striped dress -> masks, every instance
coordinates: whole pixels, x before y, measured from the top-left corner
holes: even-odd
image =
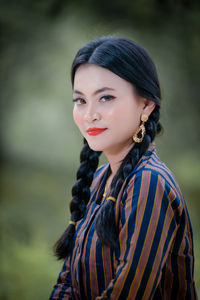
[[[97,212],[105,202],[109,192],[102,200],[101,204],[97,204],[96,200],[100,191],[105,188],[106,179],[108,178],[109,164],[102,165],[94,174],[94,179],[90,188],[91,195],[84,218],[77,223],[73,244],[73,249],[71,257],[65,259],[61,272],[51,294],[50,299],[111,299],[115,300],[152,299],[197,299],[193,275],[194,267],[193,244],[192,230],[190,220],[184,199],[179,187],[172,173],[158,157],[156,153],[155,145],[153,142],[126,179],[119,193],[115,207],[116,223],[119,229],[119,234],[116,246],[113,250],[100,243],[95,230],[94,221]]]

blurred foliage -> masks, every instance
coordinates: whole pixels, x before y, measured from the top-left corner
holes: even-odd
[[[199,139],[200,135],[198,123],[199,119],[200,65],[199,57],[200,49],[200,14],[199,1],[146,0],[102,1],[87,0],[81,1],[51,0],[35,1],[31,0],[11,1],[0,1],[0,32],[1,56],[0,61],[1,101],[0,105],[1,113],[0,119],[2,147],[1,152],[1,210],[0,214],[1,236],[0,254],[2,263],[0,272],[1,284],[0,299],[47,299],[62,264],[53,257],[52,246],[67,224],[69,217],[68,205],[71,198],[71,188],[76,178],[76,173],[79,163],[79,155],[82,144],[82,137],[73,122],[70,77],[71,62],[77,50],[89,40],[108,34],[124,36],[137,41],[148,50],[157,66],[163,94],[161,121],[164,127],[164,134],[156,139],[158,154],[174,173],[185,196],[193,225],[195,253],[195,277],[197,289],[200,295],[200,241],[199,237],[200,227],[199,217],[200,209],[199,200],[200,196],[199,177],[200,172],[199,157]],[[102,155],[100,165],[107,160]]]

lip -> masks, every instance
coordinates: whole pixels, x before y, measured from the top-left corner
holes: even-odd
[[[90,135],[94,136],[99,134],[105,131],[107,128],[89,128],[87,131],[89,135]]]

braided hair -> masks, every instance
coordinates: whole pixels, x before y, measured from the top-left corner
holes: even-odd
[[[110,36],[106,36],[90,42],[80,49],[77,53],[72,64],[71,74],[72,86],[73,86],[76,70],[83,64],[94,64],[106,68],[132,84],[137,94],[140,96],[155,102],[156,106],[145,123],[146,132],[142,142],[135,144],[125,157],[122,162],[111,183],[110,196],[117,198],[119,192],[126,178],[133,170],[142,156],[147,150],[150,144],[154,139],[157,134],[161,131],[162,127],[159,121],[160,115],[160,106],[161,94],[159,82],[155,65],[146,51],[139,45],[135,42],[128,39]],[[77,172],[77,180],[72,189],[72,199],[70,204],[71,218],[72,224],[69,224],[65,231],[54,246],[55,255],[60,259],[65,258],[70,255],[72,249],[73,239],[75,232],[75,227],[72,223],[77,221],[84,217],[87,204],[90,198],[90,188],[94,174],[98,166],[101,151],[93,151],[89,146],[85,138],[84,145],[80,155],[80,160],[81,164]],[[114,247],[117,239],[118,233],[115,221],[115,211],[114,213],[115,203],[109,199],[100,209],[95,218],[95,228],[100,242],[110,247]],[[101,201],[103,194],[103,189],[98,196],[97,202]]]

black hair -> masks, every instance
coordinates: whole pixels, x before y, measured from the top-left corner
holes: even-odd
[[[141,143],[136,143],[125,157],[122,162],[111,183],[110,196],[117,198],[119,192],[126,178],[133,170],[141,157],[147,150],[150,144],[154,139],[157,134],[161,131],[162,127],[159,121],[160,115],[160,110],[161,92],[156,68],[147,51],[135,42],[128,39],[110,36],[106,36],[91,41],[79,50],[76,55],[72,64],[71,74],[72,86],[74,82],[74,77],[77,70],[82,64],[94,64],[106,68],[132,84],[137,94],[140,96],[155,102],[156,105],[145,125],[146,132]],[[84,216],[87,204],[90,198],[90,186],[92,182],[94,173],[98,166],[101,151],[92,151],[84,137],[84,145],[80,155],[80,160],[81,164],[77,172],[77,180],[72,189],[72,199],[70,205],[71,217],[71,221],[76,222]],[[100,242],[114,248],[118,234],[117,227],[115,223],[115,211],[114,213],[115,203],[109,199],[101,208],[98,212],[95,218],[95,228]],[[71,253],[74,233],[75,233],[75,226],[71,223],[54,246],[55,253],[58,259],[66,258]],[[98,196],[97,202],[101,202],[103,194],[103,189]]]

